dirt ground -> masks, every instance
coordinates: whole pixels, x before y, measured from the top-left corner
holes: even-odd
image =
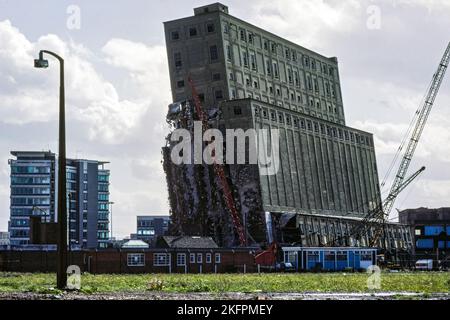
[[[127,293],[116,293],[94,294],[89,295],[77,293],[66,293],[58,295],[50,294],[24,293],[0,293],[0,300],[412,300],[450,300],[450,294],[447,293],[426,295],[417,293],[399,292],[358,293],[257,293],[222,293],[218,294],[206,293],[166,293],[158,292],[136,293]]]

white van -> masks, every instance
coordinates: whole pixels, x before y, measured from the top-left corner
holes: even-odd
[[[429,271],[433,270],[433,260],[431,259],[424,259],[422,260],[418,260],[415,264],[415,268],[416,270]]]

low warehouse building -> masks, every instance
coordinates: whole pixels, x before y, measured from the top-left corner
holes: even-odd
[[[372,248],[331,247],[327,248],[323,247],[283,247],[282,249],[285,263],[290,262],[297,271],[316,271],[320,270],[329,271],[340,271],[348,269],[358,270],[361,269],[367,269],[369,266],[376,265],[377,257],[377,250]]]

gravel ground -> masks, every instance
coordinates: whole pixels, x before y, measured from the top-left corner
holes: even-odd
[[[161,293],[157,292],[135,293],[124,293],[89,294],[91,295],[75,293],[66,293],[58,295],[52,294],[22,293],[0,293],[0,300],[404,300],[415,299],[438,300],[450,300],[450,293],[438,293],[429,295],[425,295],[417,293],[399,292],[359,293],[222,293],[218,294],[210,293]]]

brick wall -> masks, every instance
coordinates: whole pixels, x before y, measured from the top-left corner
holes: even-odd
[[[123,273],[201,273],[209,273],[244,272],[244,267],[246,272],[254,272],[258,269],[255,264],[254,255],[251,250],[241,249],[234,250],[228,249],[193,249],[189,250],[185,249],[163,249],[135,250],[130,249],[126,250],[87,250],[70,252],[68,258],[68,265],[78,265],[82,272],[89,272],[94,274]],[[56,272],[56,251],[20,251],[10,250],[8,251],[0,251],[0,271],[15,272]],[[129,254],[144,254],[144,266],[133,266],[129,265],[127,259]],[[169,263],[162,266],[155,265],[154,260],[154,255],[158,253],[163,253],[168,254],[168,259]],[[177,254],[186,254],[186,265],[177,265]],[[190,263],[190,253],[195,254],[195,263]],[[220,254],[220,262],[216,264],[215,259],[215,254]],[[206,262],[206,253],[211,254],[211,262]],[[197,262],[198,254],[202,255],[201,263]]]

